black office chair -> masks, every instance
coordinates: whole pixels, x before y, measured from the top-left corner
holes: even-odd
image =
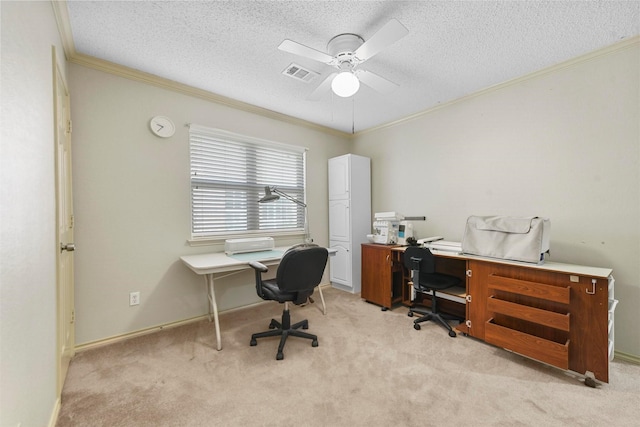
[[[273,300],[284,304],[281,322],[272,319],[268,331],[253,334],[249,345],[256,346],[258,338],[277,336],[281,336],[276,359],[283,360],[283,351],[288,335],[311,339],[313,348],[318,346],[317,336],[297,330],[301,329],[308,329],[308,319],[291,325],[289,306],[290,302],[299,305],[304,304],[313,293],[315,288],[320,284],[328,258],[328,252],[326,248],[313,245],[307,245],[290,248],[283,256],[278,268],[275,279],[262,280],[262,273],[267,272],[269,268],[258,262],[250,262],[250,266],[255,269],[256,279],[256,292],[263,300]]]
[[[414,307],[409,308],[408,316],[412,317],[414,312],[424,316],[414,320],[414,329],[420,330],[420,323],[432,320],[438,322],[448,330],[450,337],[456,337],[456,334],[446,320],[459,319],[453,316],[449,316],[439,313],[437,307],[437,292],[460,284],[461,280],[456,277],[435,272],[435,258],[428,248],[413,246],[409,246],[404,253],[404,263],[406,268],[412,271],[412,277],[414,289],[418,292],[425,293],[431,291],[431,310],[414,308]]]

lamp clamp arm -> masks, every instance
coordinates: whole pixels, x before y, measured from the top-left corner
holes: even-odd
[[[286,193],[285,193],[281,191],[276,188],[271,188],[271,192],[289,200],[301,206],[306,208],[307,207],[306,203],[294,198]]]

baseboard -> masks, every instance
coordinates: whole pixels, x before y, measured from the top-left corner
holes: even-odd
[[[160,331],[162,330],[185,325],[203,320],[208,319],[208,315],[203,315],[192,318],[174,322],[163,324],[148,328],[110,337],[103,339],[78,345],[75,348],[76,353],[111,344],[123,341],[136,337],[141,336]]]
[[[192,318],[164,324],[158,325],[140,330],[134,331],[119,335],[78,345],[75,348],[76,353],[112,344],[130,339],[136,337],[154,333],[166,329],[185,325],[210,318],[208,314],[207,315],[199,316]],[[239,310],[246,309],[261,304],[267,303],[269,301],[258,301],[258,302],[222,311],[218,314],[229,313]],[[324,283],[319,285],[320,288],[331,287],[331,283]]]
[[[614,359],[622,360],[628,362],[640,365],[640,357],[635,355],[630,354],[618,351],[614,351]]]
[[[360,292],[361,291],[354,292],[354,291],[353,287],[349,286],[347,286],[337,283],[331,283],[327,285],[330,286],[336,289],[353,294],[359,294]]]
[[[61,407],[61,396],[58,396],[55,403],[50,419],[48,425],[48,427],[55,427],[57,423],[58,418]]]

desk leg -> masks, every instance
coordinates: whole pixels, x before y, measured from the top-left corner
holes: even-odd
[[[324,315],[326,315],[326,307],[325,302],[322,291],[320,286],[318,286],[318,289],[320,296],[322,304],[322,310]]]
[[[207,287],[208,296],[209,304],[209,320],[214,322],[216,335],[217,345],[217,349],[218,351],[222,349],[221,336],[219,322],[218,311],[215,293],[214,286],[214,281],[213,274],[205,274],[205,280]],[[213,311],[213,320],[211,315]]]

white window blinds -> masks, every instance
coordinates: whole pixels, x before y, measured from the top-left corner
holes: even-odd
[[[192,238],[220,237],[234,235],[267,233],[271,234],[304,232],[304,207],[283,198],[274,202],[258,204],[258,200],[265,195],[265,186],[274,186],[296,199],[305,202],[305,150],[301,147],[284,145],[219,130],[193,125],[189,125],[190,151]]]

